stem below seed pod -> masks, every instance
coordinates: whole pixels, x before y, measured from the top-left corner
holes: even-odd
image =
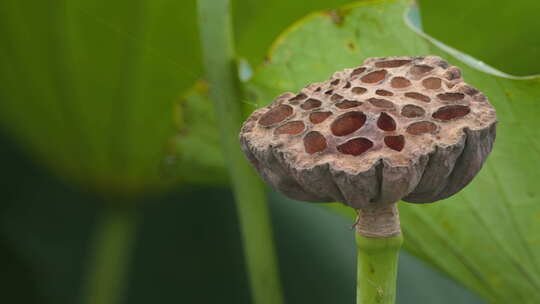
[[[403,238],[400,229],[398,210],[395,203],[390,206],[366,209],[360,211],[356,229],[356,240],[358,253],[357,262],[357,304],[394,304],[396,296],[396,283],[399,252],[403,242]]]

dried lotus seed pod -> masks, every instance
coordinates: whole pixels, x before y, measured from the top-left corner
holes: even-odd
[[[297,94],[287,93],[280,96],[269,106],[256,110],[243,125],[240,136],[243,151],[265,181],[289,197],[305,201],[320,202],[339,201],[357,209],[389,205],[401,200],[413,203],[430,203],[449,197],[467,185],[481,168],[492,147],[495,138],[496,116],[495,110],[482,93],[463,82],[460,70],[436,56],[422,57],[392,57],[367,59],[361,66],[336,72],[328,81],[308,85]]]

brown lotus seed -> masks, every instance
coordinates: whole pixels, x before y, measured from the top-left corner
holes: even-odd
[[[441,86],[441,79],[439,78],[434,77],[430,77],[425,79],[422,81],[423,86],[427,89],[430,89],[435,90],[440,88]]]
[[[353,111],[355,112],[350,112],[343,114],[336,119],[330,126],[332,133],[336,136],[344,136],[352,133],[361,128],[364,124],[366,120],[365,114],[361,112]]]
[[[338,146],[337,149],[340,152],[344,154],[348,154],[350,155],[357,156],[362,154],[368,150],[373,146],[373,142],[366,138],[355,138],[350,140],[345,143]]]
[[[386,61],[376,62],[375,65],[376,67],[389,68],[393,68],[402,66],[411,62],[411,60],[390,60]]]
[[[291,134],[291,135],[300,133],[304,130],[305,126],[304,122],[300,121],[291,121],[275,129],[275,134]]]
[[[325,120],[333,113],[331,112],[314,112],[310,114],[310,121],[314,124],[322,123]]]
[[[385,136],[384,139],[386,146],[393,150],[398,151],[402,151],[405,145],[405,139],[403,135],[400,135],[396,136]]]
[[[434,69],[433,68],[433,67],[426,65],[416,65],[411,68],[411,74],[416,75],[421,75],[429,72]]]
[[[382,96],[393,96],[394,94],[392,92],[385,90],[380,89],[375,91],[376,94]]]
[[[377,71],[371,72],[367,74],[361,78],[361,81],[365,83],[370,83],[370,84],[379,82],[383,80],[386,76],[387,72],[386,70],[379,70]]]
[[[381,113],[377,121],[377,125],[381,130],[388,131],[392,131],[396,130],[396,123],[393,118],[384,112],[381,112]]]
[[[442,120],[450,120],[463,117],[464,116],[470,113],[470,109],[468,106],[460,105],[453,105],[449,106],[446,106],[439,109],[432,115],[433,117],[434,118]]]
[[[411,85],[411,82],[407,79],[403,77],[394,77],[391,81],[391,86],[394,88],[405,88]]]
[[[280,122],[284,120],[291,115],[292,115],[293,111],[292,107],[291,107],[287,105],[279,105],[269,111],[260,118],[259,123],[260,124],[264,126],[270,126],[276,123]]]
[[[355,87],[351,89],[352,93],[359,95],[364,94],[367,90],[366,88],[360,87]]]
[[[440,100],[449,101],[456,101],[461,100],[466,96],[462,93],[448,92],[446,93],[438,94],[437,96]]]
[[[307,100],[300,106],[300,107],[305,110],[309,110],[314,109],[320,107],[322,103],[321,101],[316,99],[311,98]]]
[[[401,115],[405,116],[403,117],[412,118],[421,117],[425,115],[425,110],[419,106],[408,104],[403,107],[401,111]]]
[[[420,135],[425,133],[429,133],[433,132],[437,130],[437,126],[432,122],[428,121],[419,121],[421,122],[416,122],[409,125],[406,130],[409,133],[415,135]]]
[[[408,92],[404,94],[406,95],[405,96],[410,98],[425,102],[430,102],[431,100],[428,96],[415,92]]]
[[[325,150],[327,146],[327,143],[325,137],[320,133],[316,131],[310,131],[304,138],[304,143],[305,151],[309,154],[313,154],[319,152],[321,152]]]
[[[367,100],[373,105],[380,108],[393,108],[394,106],[395,105],[391,102],[385,99],[375,98],[371,98]]]
[[[345,100],[336,104],[336,108],[337,107],[341,109],[347,109],[360,106],[363,103],[353,100]]]

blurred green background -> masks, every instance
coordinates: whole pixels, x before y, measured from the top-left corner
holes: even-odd
[[[248,287],[234,202],[224,178],[211,184],[184,172],[179,179],[162,172],[162,163],[170,151],[169,136],[176,131],[172,107],[203,76],[194,1],[150,0],[128,1],[56,1],[5,0],[0,3],[0,149],[2,201],[0,205],[0,301],[8,303],[79,303],[95,227],[103,208],[113,201],[122,208],[136,208],[137,226],[124,303],[250,303]],[[355,252],[350,220],[315,205],[291,201],[275,193],[269,193],[284,290],[288,303],[354,303]],[[424,30],[440,40],[510,74],[526,75],[540,72],[540,38],[539,3],[531,1],[447,1],[421,0],[420,5]],[[277,35],[301,17],[316,10],[334,9],[351,1],[284,1],[238,0],[233,3],[238,54],[255,66],[263,62],[269,46]],[[402,252],[398,282],[398,303],[482,303],[481,299],[415,257]],[[119,105],[116,100],[131,101]]]

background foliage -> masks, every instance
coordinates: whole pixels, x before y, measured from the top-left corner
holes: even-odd
[[[3,202],[0,206],[1,249],[5,272],[1,286],[5,298],[17,299],[18,303],[77,303],[91,232],[105,195],[138,196],[128,201],[140,203],[143,214],[130,275],[126,303],[169,302],[213,302],[248,303],[248,296],[234,209],[228,189],[209,185],[223,184],[224,178],[185,171],[181,179],[207,185],[195,187],[186,184],[167,195],[140,196],[142,192],[161,188],[163,155],[194,143],[169,140],[171,136],[191,129],[194,134],[204,134],[207,125],[193,126],[196,120],[189,115],[193,107],[177,109],[175,117],[170,110],[179,99],[201,76],[198,34],[195,24],[195,1],[117,1],[113,3],[98,1],[0,1],[0,122],[3,127],[1,150]],[[353,299],[353,241],[347,228],[350,222],[316,206],[285,201],[281,196],[272,196],[272,208],[286,295],[290,303],[344,303]],[[534,35],[540,28],[533,1],[449,2],[424,0],[421,4],[425,30],[441,40],[509,73],[519,74],[538,73],[540,68],[534,59],[539,55],[540,43]],[[527,137],[517,137],[494,157],[502,166],[492,167],[466,196],[476,201],[479,192],[500,203],[501,195],[491,189],[502,189],[509,197],[526,196],[515,212],[529,214],[529,206],[537,200],[534,184],[520,181],[536,179],[529,166],[537,159],[532,152],[527,158],[519,151],[535,141],[534,124],[535,103],[528,92],[537,84],[512,81],[506,84],[497,79],[485,79],[472,77],[478,86],[489,88],[493,82],[504,88],[512,87],[510,95],[499,92],[504,121],[517,128],[525,128]],[[349,1],[245,1],[234,1],[235,29],[239,54],[255,65],[263,63],[268,47],[278,34],[299,18],[315,10],[337,8]],[[479,303],[477,298],[409,255],[404,255],[400,271],[399,303]],[[484,252],[495,253],[488,261],[504,261],[516,271],[516,265],[528,261],[525,244],[536,245],[535,239],[512,238],[533,230],[533,224],[520,224],[518,233],[500,224],[491,244],[504,244],[504,251],[486,247]],[[455,264],[437,261],[437,253],[412,240],[408,248],[427,261],[452,274]],[[477,246],[474,238],[464,237],[460,240],[435,238],[436,250]],[[494,186],[497,181],[490,178],[498,169],[508,173],[501,179],[514,181],[505,188]],[[479,216],[465,220],[478,222],[473,229],[482,238],[481,230],[492,226]],[[506,218],[505,207],[496,207],[484,216],[488,219]],[[421,222],[427,218],[411,209],[402,211],[413,221]],[[204,150],[214,161],[208,173],[221,166],[219,156]],[[473,262],[473,278],[464,282],[471,286],[480,264]],[[452,231],[461,227],[442,221],[443,228]],[[501,287],[521,295],[520,287],[505,285]],[[444,206],[427,210],[436,217]],[[515,102],[526,103],[528,107],[514,107]],[[221,227],[220,238],[215,236],[215,227]],[[177,159],[178,168],[183,168],[183,159]],[[515,282],[522,282],[523,276],[516,275]],[[496,273],[507,269],[487,268]],[[502,137],[513,138],[513,130]],[[463,215],[454,209],[457,219]],[[205,140],[203,147],[213,147]]]

